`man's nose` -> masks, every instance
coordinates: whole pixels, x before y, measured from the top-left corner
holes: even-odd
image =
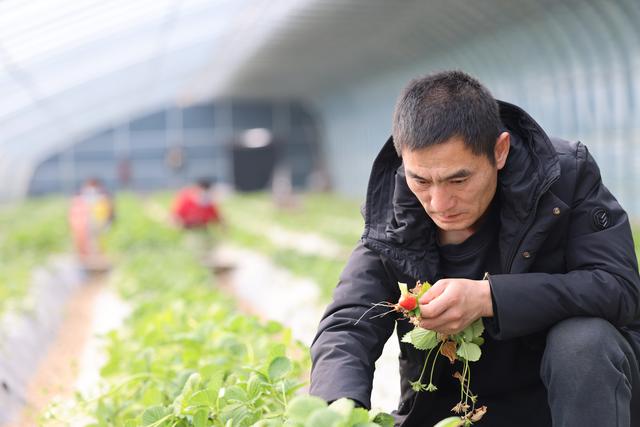
[[[453,199],[449,193],[441,186],[436,185],[432,188],[430,201],[431,207],[431,211],[438,213],[444,213],[453,207]]]

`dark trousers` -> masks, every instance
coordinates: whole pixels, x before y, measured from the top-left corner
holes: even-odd
[[[542,380],[546,387],[554,427],[630,427],[640,427],[640,374],[638,357],[629,341],[611,323],[599,318],[578,317],[561,321],[549,330],[540,372]]]

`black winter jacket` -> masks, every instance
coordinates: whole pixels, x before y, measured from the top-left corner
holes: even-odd
[[[503,125],[514,135],[506,165],[499,173],[500,216],[499,253],[503,274],[490,276],[495,318],[484,320],[486,333],[493,339],[521,341],[532,348],[544,346],[545,331],[560,320],[576,316],[602,317],[618,327],[640,349],[640,281],[629,221],[626,213],[602,183],[598,167],[584,145],[550,138],[526,112],[511,104],[499,102]],[[310,393],[330,401],[347,396],[369,406],[375,362],[393,331],[397,317],[389,316],[373,318],[370,314],[354,324],[374,302],[395,301],[399,298],[398,281],[412,284],[417,280],[434,282],[441,278],[434,225],[407,186],[404,177],[398,173],[401,162],[389,138],[373,164],[364,209],[365,231],[342,273],[332,302],[326,310],[311,348],[313,364]],[[396,416],[407,425],[413,425],[408,416],[417,397],[408,382],[417,378],[424,361],[424,352],[400,342],[401,399]],[[397,321],[398,340],[412,328],[408,321]],[[530,413],[533,425],[545,425],[535,421],[536,413]],[[512,425],[506,420],[494,425]],[[494,381],[507,381],[497,376]]]

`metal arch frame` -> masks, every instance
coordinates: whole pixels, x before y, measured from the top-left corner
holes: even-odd
[[[611,120],[613,127],[610,131],[616,133],[616,143],[625,145],[620,149],[626,154],[615,159],[620,162],[621,167],[615,168],[616,177],[619,182],[628,180],[629,172],[634,170],[634,162],[636,149],[635,144],[640,141],[631,141],[631,143],[625,143],[626,139],[623,131],[633,126],[633,118],[635,99],[634,81],[631,74],[633,66],[627,53],[635,45],[627,43],[634,33],[638,35],[634,30],[637,26],[633,26],[628,19],[621,19],[619,14],[616,20],[629,26],[619,26],[616,22],[615,11],[610,8],[604,7],[601,2],[592,0],[590,4],[593,15],[602,18],[597,20],[603,23],[611,37],[616,60],[621,67],[619,75],[623,80],[624,88],[629,88],[628,92],[616,90],[613,78],[609,82],[609,88],[608,92],[611,97],[622,96],[626,102],[618,103],[616,99],[610,100],[616,107],[621,104],[624,111],[615,111],[616,115],[621,115],[621,120]],[[632,186],[622,185],[622,191],[619,197],[624,202],[636,200]]]
[[[0,143],[0,147],[4,148],[6,158],[10,158],[11,169],[6,168],[0,172],[12,177],[11,181],[5,180],[5,183],[12,182],[11,186],[5,184],[0,190],[0,198],[6,199],[20,196],[24,194],[28,185],[29,175],[35,168],[35,164],[48,154],[52,149],[70,144],[80,135],[86,131],[86,126],[81,127],[68,125],[63,133],[59,128],[67,114],[48,114],[48,119],[43,116],[42,110],[22,109],[24,110],[13,114],[14,119],[0,123],[0,132],[3,132],[3,139]],[[217,33],[212,34],[208,32],[202,34],[185,32],[180,34],[177,44],[168,42],[169,36],[165,36],[158,53],[149,57],[148,68],[153,71],[153,63],[159,55],[166,55],[175,60],[176,51],[178,56],[193,47],[206,47],[205,53],[211,49],[210,43],[212,38],[218,37]],[[65,90],[59,91],[51,98],[41,97],[54,104],[60,102],[68,101],[68,94],[83,85],[89,85],[101,81],[94,76],[92,80],[81,83],[76,82]],[[178,76],[175,72],[158,79],[166,92],[165,87]],[[180,70],[180,82],[186,81],[196,68]],[[178,83],[172,90],[172,94],[168,94],[164,97],[166,102],[180,90],[182,83]],[[28,126],[18,134],[14,133],[21,127],[20,122],[24,122],[25,117],[30,117]],[[33,127],[33,115],[36,111],[41,118],[39,126]],[[154,32],[154,25],[148,25],[144,31]],[[210,6],[204,9],[213,15],[216,11]],[[189,11],[198,20],[202,13],[195,14],[193,8]],[[12,126],[14,135],[9,135],[7,126]],[[103,75],[109,76],[114,75],[112,71]],[[126,96],[126,92],[121,91],[120,96]],[[77,49],[87,49],[86,45]],[[93,42],[100,43],[99,38]],[[187,34],[186,38],[181,34]],[[24,150],[28,146],[30,150]]]
[[[556,87],[547,94],[554,107],[552,119],[578,133],[581,129],[573,128],[581,123],[575,93],[586,93],[593,107],[593,96],[600,87],[609,92],[615,85],[603,78],[601,72],[620,65],[625,80],[632,92],[626,100],[631,116],[637,113],[637,83],[633,78],[633,60],[625,56],[625,51],[635,46],[640,35],[633,24],[640,12],[634,0],[622,0],[605,4],[599,0],[559,2],[540,0],[519,4],[486,0],[475,9],[460,1],[435,3],[439,11],[427,21],[430,27],[420,28],[415,34],[427,38],[432,33],[442,44],[455,44],[456,50],[438,49],[432,45],[414,54],[408,49],[393,57],[428,58],[424,62],[427,68],[453,63],[461,65],[478,74],[490,87],[490,82],[519,94],[516,87],[503,84],[504,78],[499,64],[502,59],[510,64],[529,61],[531,49],[535,49],[544,64],[544,74]],[[301,30],[295,19],[308,13],[313,19],[314,8],[323,12],[323,19],[329,19],[347,8],[351,8],[351,17],[355,8],[367,5],[366,1],[329,2],[318,0],[269,2],[261,0],[259,4],[265,11],[266,22],[258,21],[255,15],[235,19],[244,30],[256,24],[257,32],[238,36],[227,34],[226,42],[243,38],[243,45],[226,51],[226,67],[223,56],[216,56],[213,43],[207,47],[212,60],[207,66],[180,71],[169,62],[177,51],[189,50],[195,41],[190,39],[175,49],[171,42],[172,36],[162,32],[171,26],[171,12],[161,13],[147,24],[151,32],[158,31],[158,37],[148,39],[155,42],[155,53],[137,65],[155,71],[145,83],[145,91],[150,94],[148,101],[136,99],[119,112],[147,109],[152,98],[156,102],[169,102],[171,97],[192,102],[218,95],[232,95],[235,75],[253,77],[250,68],[262,58],[257,53],[266,46],[273,47],[269,51],[279,55],[286,54],[273,43],[280,37],[297,33],[289,30],[297,24],[299,35]],[[23,126],[23,115],[28,118],[30,109],[8,110],[2,118],[13,118],[9,122],[0,120],[0,132],[13,129],[10,141],[1,146],[3,163],[13,168],[0,171],[8,176],[28,175],[29,168],[45,154],[58,147],[72,143],[89,128],[72,122],[84,119],[96,126],[98,109],[84,103],[75,103],[75,108],[84,108],[82,115],[74,116],[57,104],[75,98],[80,88],[103,84],[120,73],[124,73],[132,61],[115,70],[103,70],[83,83],[74,79],[74,84],[57,86],[55,94],[31,95],[38,100],[51,103],[56,112],[47,124],[40,111],[28,120],[41,121],[40,126]],[[493,13],[504,11],[506,16],[521,16],[523,9],[534,15],[531,19],[523,19],[503,31],[493,32],[489,30]],[[114,92],[113,102],[106,96],[100,98],[101,106],[112,115],[104,120],[111,122],[118,116],[114,106],[118,96],[133,93],[131,87],[126,85]],[[521,92],[531,100],[536,76],[521,68],[516,80],[533,82]],[[463,40],[456,26],[477,29],[479,38]],[[367,53],[357,60],[369,63],[381,60],[369,43]],[[153,90],[154,84],[168,84],[176,78],[181,80],[158,96]],[[383,21],[385,6],[379,5],[366,19]],[[50,56],[61,52],[41,52],[29,60],[45,64]],[[428,17],[428,5],[412,2],[413,8]],[[355,76],[332,75],[336,85]],[[514,48],[513,38],[529,46],[526,51]],[[204,43],[213,36],[194,33],[194,37]],[[20,143],[31,144],[31,153],[18,149]],[[388,37],[406,37],[407,33],[390,31]],[[596,33],[586,30],[584,22],[600,29]],[[597,59],[610,54],[612,59],[606,65]],[[118,26],[110,25],[110,34],[119,34]],[[362,64],[342,68],[362,71]],[[342,50],[341,59],[350,60],[347,50]],[[66,129],[57,129],[65,119],[69,122]],[[317,93],[317,89],[305,93],[310,99]],[[95,46],[100,43],[98,37],[88,44]],[[534,31],[535,42],[526,37]],[[17,100],[26,96],[16,91]],[[386,40],[386,46],[393,46],[393,40]],[[17,188],[10,190],[16,194],[22,191]],[[450,7],[454,13],[444,13]],[[604,124],[596,121],[598,128]]]

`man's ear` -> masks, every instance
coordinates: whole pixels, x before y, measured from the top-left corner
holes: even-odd
[[[510,136],[509,132],[502,132],[497,139],[494,149],[494,153],[495,163],[498,170],[502,169],[506,163],[510,147]]]

